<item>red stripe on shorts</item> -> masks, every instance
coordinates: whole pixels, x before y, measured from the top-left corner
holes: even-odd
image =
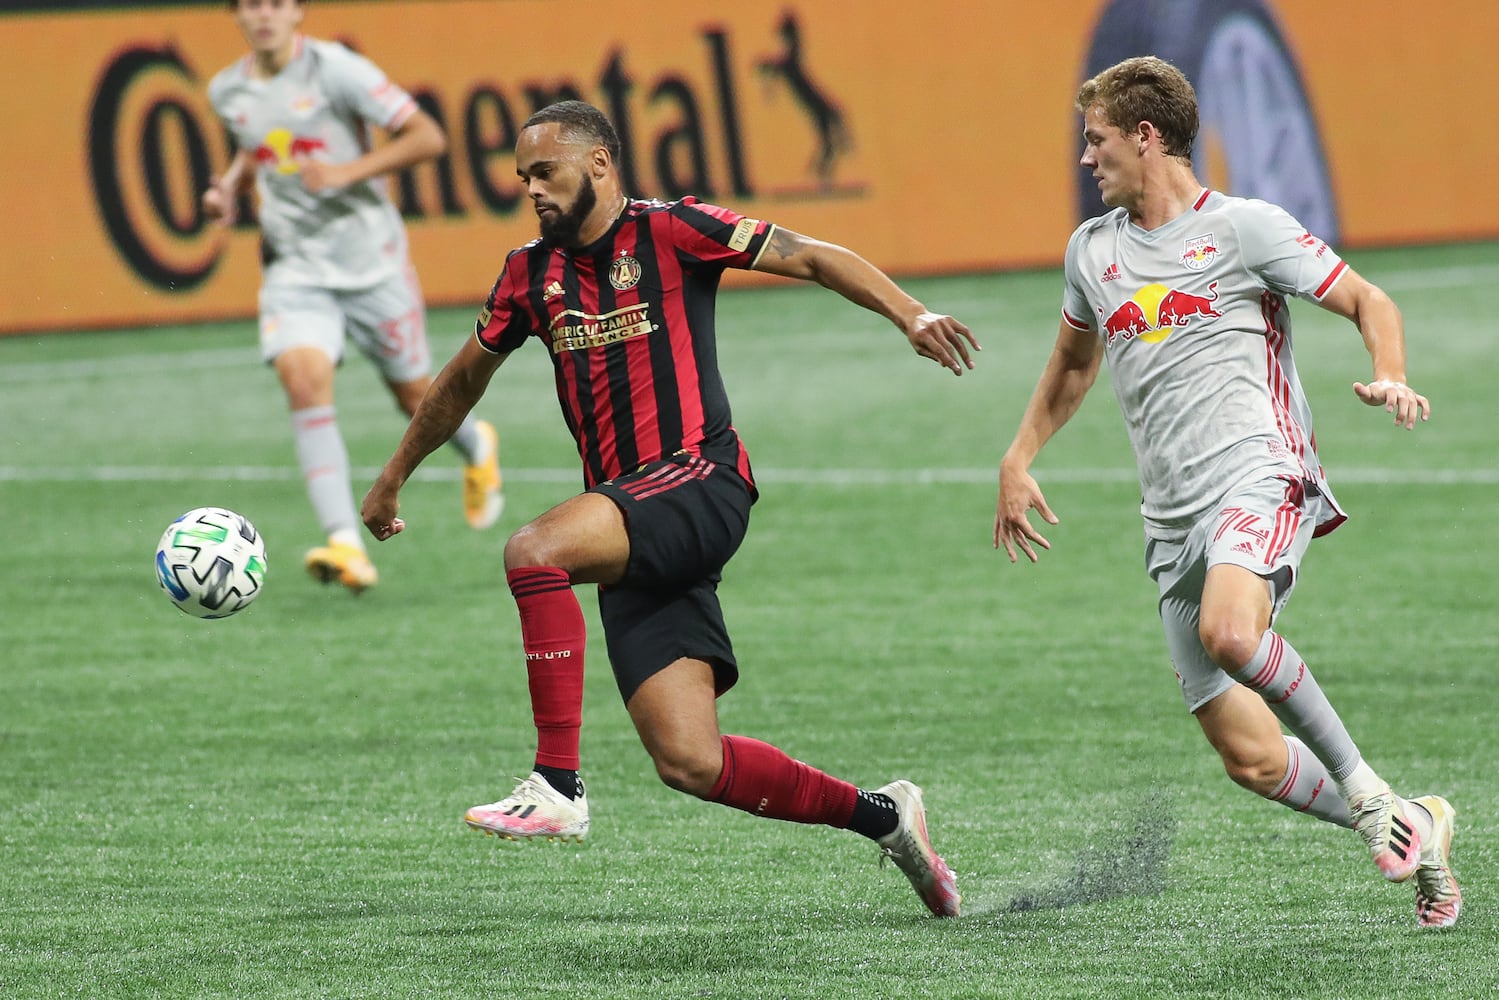
[[[679,466],[671,466],[660,469],[638,480],[622,485],[622,489],[635,499],[641,500],[658,495],[689,481],[706,479],[712,471],[712,463],[699,457],[692,457],[686,464]]]

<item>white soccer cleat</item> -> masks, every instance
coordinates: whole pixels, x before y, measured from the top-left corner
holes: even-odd
[[[1386,786],[1383,791],[1350,804],[1354,828],[1364,839],[1376,864],[1388,881],[1403,882],[1416,872],[1423,846],[1420,835],[1407,814],[1407,803],[1396,795]]]
[[[883,858],[890,858],[907,876],[918,895],[934,915],[940,917],[954,917],[959,915],[961,897],[957,890],[955,874],[935,851],[929,841],[921,789],[909,781],[896,780],[874,791],[888,796],[894,801],[898,816],[897,828],[877,841]]]
[[[476,429],[485,446],[486,457],[477,463],[465,466],[463,481],[463,504],[467,521],[475,530],[483,530],[493,525],[501,515],[504,505],[501,475],[498,462],[498,434],[493,424],[479,419],[476,423]]]
[[[1450,869],[1449,857],[1455,822],[1456,811],[1443,797],[1432,795],[1411,800],[1431,813],[1433,828],[1429,843],[1424,845],[1416,872],[1416,908],[1419,927],[1429,929],[1450,927],[1458,921],[1462,903],[1461,891]]]
[[[552,787],[541,774],[533,771],[505,798],[497,802],[473,807],[464,816],[465,823],[473,829],[508,840],[526,840],[544,838],[549,841],[582,842],[589,831],[589,818],[586,794],[576,799],[570,799]]]

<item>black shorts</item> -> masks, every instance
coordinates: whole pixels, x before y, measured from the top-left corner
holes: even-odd
[[[738,680],[738,670],[716,592],[722,569],[743,541],[753,500],[749,486],[733,468],[688,455],[676,455],[595,486],[592,491],[609,497],[623,513],[631,550],[622,581],[599,588],[599,605],[610,661],[622,697],[627,703],[643,681],[682,657],[703,660],[713,665],[717,694],[727,691]]]

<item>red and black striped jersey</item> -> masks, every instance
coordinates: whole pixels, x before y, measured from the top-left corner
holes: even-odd
[[[606,234],[587,248],[566,249],[535,241],[510,253],[476,323],[476,339],[490,353],[508,354],[534,335],[550,346],[559,402],[582,459],[587,488],[672,454],[685,453],[734,467],[753,489],[749,458],[734,428],[717,361],[714,300],[724,268],[752,268],[775,227],[690,197],[674,202],[632,200]]]

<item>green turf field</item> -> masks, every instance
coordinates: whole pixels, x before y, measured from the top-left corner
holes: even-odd
[[[477,537],[461,520],[456,455],[436,454],[403,494],[407,533],[374,549],[383,582],[358,600],[301,572],[301,551],[321,541],[303,493],[280,389],[257,362],[251,324],[0,339],[0,997],[1368,997],[1475,997],[1499,991],[1496,621],[1499,440],[1493,382],[1499,338],[1487,301],[1499,279],[1499,244],[1350,254],[1404,308],[1412,384],[1434,401],[1434,420],[1409,434],[1351,395],[1369,365],[1354,328],[1303,303],[1294,310],[1299,362],[1329,474],[1352,521],[1313,548],[1281,628],[1307,658],[1373,764],[1407,793],[1444,792],[1460,811],[1454,859],[1467,906],[1454,931],[1418,933],[1409,887],[1383,884],[1355,836],[1261,801],[1230,784],[1180,703],[1154,615],[1126,437],[1103,382],[1035,470],[1061,520],[1041,564],[1013,566],[990,548],[996,467],[1055,335],[1061,278],[1052,272],[910,282],[929,307],[963,317],[985,343],[978,370],[957,379],[910,353],[897,331],[822,289],[725,292],[719,310],[724,375],[764,493],[722,591],[744,678],[720,704],[723,725],[868,787],[905,775],[925,787],[934,842],[959,873],[965,916],[936,922],[869,843],[846,832],[768,822],[675,794],[657,781],[618,701],[599,640],[591,644],[583,748],[594,826],[587,846],[503,845],[464,828],[464,809],[500,797],[529,767],[533,744],[517,621],[500,565],[507,532],[579,488],[543,351],[530,344],[497,377],[479,411],[501,428],[509,510],[498,529]],[[171,607],[153,579],[152,547],[175,514],[208,503],[247,513],[269,541],[267,592],[235,620],[196,622]],[[341,377],[339,412],[362,492],[403,426],[368,365],[354,357]],[[444,360],[472,323],[469,310],[433,312],[432,341]]]

